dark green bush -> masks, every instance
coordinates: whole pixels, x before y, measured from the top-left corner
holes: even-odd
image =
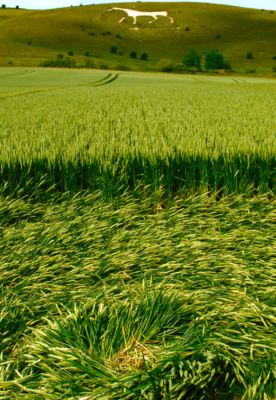
[[[141,60],[147,60],[148,58],[148,54],[146,52],[142,52],[144,53],[141,53]]]
[[[95,33],[94,32],[90,32],[89,34],[88,32],[88,35],[93,36],[95,36]]]
[[[137,57],[137,52],[133,51],[130,53],[130,58],[136,59]]]
[[[110,52],[114,54],[118,53],[117,52],[117,46],[113,45],[110,47]]]
[[[69,51],[68,54],[69,56],[73,56],[75,54],[71,51]]]
[[[209,70],[228,69],[228,70],[232,68],[231,67],[230,64],[225,62],[222,54],[218,52],[214,51],[213,51],[206,54],[205,63],[205,69]]]
[[[67,57],[64,59],[59,59],[61,58],[46,60],[42,62],[41,62],[40,66],[45,67],[59,67],[68,68],[72,68],[76,67],[76,63],[74,59],[69,59],[71,58]]]
[[[105,69],[103,70],[108,69],[109,69],[109,66],[106,62],[102,61],[99,63],[99,68],[101,69]]]
[[[63,54],[58,54],[57,57],[59,59],[63,59]]]
[[[120,63],[116,65],[115,69],[118,70],[125,71],[129,71],[129,67],[123,64]]]
[[[247,59],[253,59],[253,53],[252,52],[248,52],[246,56]]]

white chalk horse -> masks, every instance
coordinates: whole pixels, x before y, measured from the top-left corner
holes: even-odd
[[[142,16],[150,16],[154,18],[151,22],[150,20],[149,23],[151,23],[158,18],[156,17],[159,16],[164,16],[169,18],[172,24],[174,22],[173,19],[174,18],[169,17],[167,11],[153,12],[146,12],[129,9],[117,8],[113,8],[106,11],[118,10],[123,11],[127,13],[130,18],[131,16],[134,20],[133,24],[136,24],[137,17]],[[123,17],[119,22],[121,23],[126,17]]]

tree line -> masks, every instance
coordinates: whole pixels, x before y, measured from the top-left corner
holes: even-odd
[[[223,55],[220,53],[216,51],[211,51],[206,54],[204,68],[207,70],[212,70],[212,71],[221,69],[230,70],[231,70],[231,65],[227,62],[224,59]],[[202,69],[201,62],[202,56],[203,55],[196,50],[191,48],[185,55],[184,57],[183,64],[188,68],[197,68],[200,72]]]

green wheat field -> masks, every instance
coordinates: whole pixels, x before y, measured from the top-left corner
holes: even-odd
[[[91,70],[20,68],[0,68],[0,79],[0,400],[271,400],[276,398],[276,152],[276,80],[238,77],[179,75]]]

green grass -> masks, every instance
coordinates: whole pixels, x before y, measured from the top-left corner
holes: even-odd
[[[177,3],[169,3],[124,3],[84,6],[42,11],[0,9],[0,65],[5,66],[10,62],[15,66],[36,66],[44,60],[56,58],[57,54],[63,53],[65,57],[69,51],[73,51],[78,66],[84,65],[87,58],[83,55],[88,51],[92,56],[93,63],[98,67],[105,64],[111,69],[129,68],[135,70],[154,70],[157,63],[165,56],[176,63],[182,62],[185,52],[192,47],[203,53],[218,49],[230,63],[236,73],[245,74],[247,70],[256,70],[257,75],[273,75],[272,68],[276,64],[272,58],[276,55],[274,39],[276,35],[275,12],[265,11],[243,8],[209,4]],[[147,17],[138,18],[138,31],[129,29],[134,26],[131,18],[127,18],[123,23],[119,24],[119,19],[126,14],[119,11],[106,12],[110,7],[119,7],[153,11],[166,9],[175,20],[172,25],[168,18],[161,17],[150,25]],[[130,51],[136,51],[139,55],[143,52],[147,52],[149,56],[148,62],[129,58]],[[110,53],[110,45],[116,45],[122,55]],[[250,60],[246,59],[247,52],[252,52],[254,58]],[[109,36],[101,33],[111,31]],[[88,34],[95,32],[94,37]],[[121,38],[115,36],[120,34]]]
[[[266,79],[122,72],[95,70],[29,68],[0,68],[0,292],[0,400],[274,400],[276,395],[275,329],[276,319],[276,291],[275,108],[275,81]]]

